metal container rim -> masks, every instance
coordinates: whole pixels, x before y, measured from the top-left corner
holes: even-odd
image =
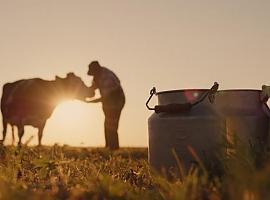
[[[200,91],[205,92],[203,91],[207,91],[210,89],[182,89],[180,90],[170,90],[157,92],[156,95],[168,93],[175,93],[179,92],[192,91]],[[242,92],[246,91],[249,92],[247,91],[252,92],[261,92],[261,90],[257,89],[225,89],[223,90],[219,90],[216,92],[235,92],[240,91],[238,92],[244,91]]]

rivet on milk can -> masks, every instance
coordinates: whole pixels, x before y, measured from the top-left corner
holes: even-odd
[[[156,89],[154,88],[150,91],[150,96],[146,103],[147,109],[155,111],[148,120],[149,142],[149,161],[151,166],[155,169],[159,171],[165,170],[166,172],[172,168],[179,167],[177,161],[181,161],[181,170],[185,173],[187,172],[192,164],[198,162],[192,153],[196,152],[196,156],[202,160],[213,160],[218,149],[222,138],[222,130],[224,130],[224,121],[217,111],[214,105],[215,95],[218,89],[218,85],[216,82],[211,89],[194,89],[176,90],[160,92],[156,93]],[[154,94],[158,96],[158,105],[153,108],[149,107],[149,102]],[[193,152],[190,151],[192,148]]]
[[[251,90],[240,89],[236,90],[222,90],[217,92],[215,102],[217,109],[224,118],[226,122],[226,126],[227,134],[230,138],[235,138],[241,143],[245,145],[256,144],[260,145],[260,149],[261,148],[267,147],[268,142],[269,128],[269,122],[270,112],[268,107],[266,103],[269,96],[265,95],[266,91],[256,90]]]

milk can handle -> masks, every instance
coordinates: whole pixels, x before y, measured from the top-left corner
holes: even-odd
[[[160,113],[165,112],[174,113],[185,112],[190,110],[192,106],[191,103],[179,104],[174,104],[162,105],[158,105],[153,108],[152,108],[148,105],[153,95],[156,94],[156,89],[157,88],[153,87],[150,92],[150,96],[147,101],[146,103],[146,107],[150,110],[154,110],[156,113]]]
[[[150,106],[148,105],[153,95],[156,94],[156,89],[157,88],[153,87],[150,92],[150,96],[147,101],[146,103],[146,107],[150,110],[155,110],[155,108],[148,107]]]
[[[156,106],[153,108],[148,105],[153,95],[156,94],[156,89],[157,88],[153,87],[150,92],[150,96],[147,101],[146,103],[146,107],[150,110],[154,110],[157,113],[166,112],[173,113],[186,112],[190,110],[193,106],[195,106],[204,101],[204,99],[208,96],[210,102],[213,103],[214,101],[215,93],[217,92],[219,85],[216,81],[211,88],[211,89],[206,92],[200,99],[192,103],[185,103],[181,104],[177,103],[165,105],[160,105]]]
[[[260,97],[262,102],[264,103],[268,103],[267,102],[270,96],[270,86],[263,85],[262,88],[261,97]]]
[[[207,96],[208,98],[210,102],[210,103],[214,103],[215,99],[215,96],[217,91],[219,87],[219,84],[216,82],[214,82],[214,84],[202,97],[198,100],[192,103],[192,106],[194,106],[204,101],[204,100]]]

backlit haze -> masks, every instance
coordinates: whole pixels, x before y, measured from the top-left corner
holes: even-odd
[[[149,95],[149,91],[153,86],[157,86],[158,91],[165,90],[189,88],[210,88],[214,81],[218,81],[222,89],[245,88],[260,89],[262,84],[270,84],[270,1],[266,0],[253,1],[249,0],[228,0],[224,1],[208,0],[103,0],[0,0],[0,85],[20,79],[38,77],[52,81],[56,75],[64,77],[66,73],[73,72],[84,80],[86,84],[90,87],[92,78],[86,75],[89,62],[93,60],[99,60],[100,64],[113,70],[120,78],[126,94],[127,102],[120,121],[119,136],[121,146],[147,146],[148,139],[147,130],[147,119],[153,113],[146,109],[145,102]],[[48,121],[44,131],[43,144],[50,145],[55,143],[72,145],[95,146],[104,146],[103,118],[101,104],[88,104],[77,101],[69,101],[61,104],[57,107],[52,116]],[[37,144],[37,129],[27,128],[22,141],[26,141],[31,135],[35,136],[31,144]],[[9,142],[11,137],[10,129],[7,135]]]

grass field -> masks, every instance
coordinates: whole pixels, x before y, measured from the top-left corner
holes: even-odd
[[[244,148],[240,148],[229,156],[222,158],[222,175],[215,175],[202,170],[193,169],[181,179],[173,178],[169,181],[150,169],[147,160],[147,149],[143,148],[124,148],[114,152],[103,149],[76,148],[67,146],[60,146],[56,145],[51,147],[22,147],[21,149],[11,146],[0,146],[0,199],[107,199],[179,199],[209,199],[213,200],[224,199],[265,200],[270,199],[270,166],[268,153],[254,147]]]

